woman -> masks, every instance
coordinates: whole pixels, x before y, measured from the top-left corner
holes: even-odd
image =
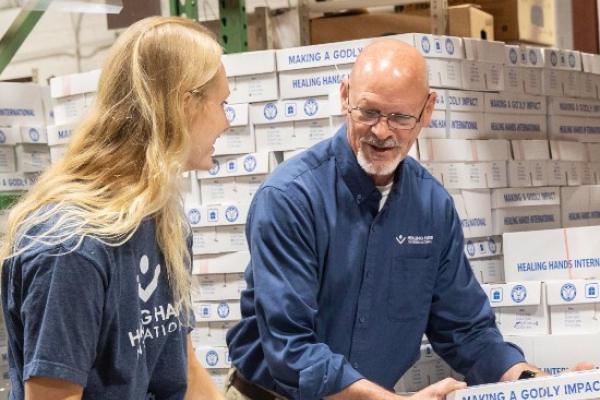
[[[182,171],[211,168],[214,140],[229,126],[222,107],[230,93],[221,60],[221,48],[208,31],[193,21],[180,18],[154,17],[140,21],[126,30],[112,47],[102,73],[94,107],[76,132],[65,158],[40,177],[36,185],[12,211],[2,252],[2,303],[9,339],[9,357],[12,399],[161,399],[222,399],[207,373],[198,363],[191,347],[190,270],[191,233],[183,212],[179,186]]]

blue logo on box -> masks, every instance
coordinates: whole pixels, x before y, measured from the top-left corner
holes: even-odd
[[[206,360],[207,365],[213,367],[217,365],[219,360],[218,354],[213,350],[209,350],[211,351],[208,351],[205,358]]]
[[[495,303],[498,302],[502,302],[503,298],[503,293],[502,288],[493,288],[492,290],[491,288],[491,293],[490,298],[491,302]]]
[[[423,36],[421,40],[421,46],[424,53],[429,53],[431,50],[431,45],[428,37],[427,36]]]
[[[218,209],[214,208],[210,208],[207,212],[207,218],[208,222],[217,222],[218,220]]]
[[[194,225],[199,223],[201,220],[201,214],[199,210],[195,208],[188,210],[188,218],[190,222],[190,223]]]
[[[585,285],[585,297],[588,298],[598,298],[599,292],[599,287],[598,283],[590,283]]]
[[[491,254],[496,254],[497,250],[497,245],[494,239],[493,238],[489,238],[488,243],[488,248]]]
[[[5,131],[0,130],[0,144],[2,144],[6,142],[6,136],[4,132]]]
[[[556,66],[558,63],[558,57],[556,53],[557,52],[552,51],[550,55],[550,61],[552,66]]]
[[[509,59],[512,64],[517,64],[518,60],[518,56],[517,51],[513,48],[512,47],[509,51]]]
[[[571,68],[575,67],[576,61],[575,57],[573,53],[570,53],[568,57],[569,65]]]
[[[204,304],[202,304],[200,310],[201,318],[209,318],[211,313],[210,312],[210,305]]]
[[[447,38],[445,44],[446,50],[449,55],[453,55],[455,50],[455,47],[453,41],[449,38]]]
[[[466,245],[467,254],[471,257],[472,257],[475,255],[476,251],[475,246],[472,241],[469,240]]]
[[[440,39],[434,38],[434,49],[436,53],[442,53],[442,44]]]
[[[29,133],[28,131],[30,139],[34,142],[38,142],[40,138],[40,135],[37,129],[33,128],[30,128]]]
[[[566,283],[561,287],[560,292],[561,297],[564,301],[569,302],[575,299],[577,293],[575,285],[571,283]]]
[[[314,116],[318,111],[319,106],[316,100],[311,98],[312,99],[307,99],[304,104],[304,111],[307,116]]]
[[[227,172],[230,173],[235,172],[237,169],[237,160],[233,159],[227,161],[226,166]]]
[[[268,120],[272,120],[276,118],[278,111],[277,113],[277,108],[275,104],[273,103],[267,103],[264,107],[263,113],[265,118]]]
[[[226,303],[220,303],[217,308],[217,313],[219,317],[223,319],[228,317],[230,313],[230,309],[228,304]]]
[[[226,117],[229,122],[231,122],[235,119],[236,115],[235,109],[232,107],[228,106],[224,109]]]
[[[296,110],[297,108],[296,103],[286,103],[285,106],[285,116],[288,117],[292,117],[296,115]]]
[[[237,207],[233,206],[230,206],[226,209],[225,214],[225,218],[226,218],[228,222],[232,223],[236,221],[238,219],[239,215],[239,211]]]
[[[244,168],[247,172],[251,172],[255,170],[257,165],[257,161],[255,157],[253,155],[249,155],[244,158],[243,163]]]
[[[530,50],[529,53],[529,60],[532,65],[537,65],[538,59],[537,54],[534,50]]]
[[[511,292],[511,296],[512,300],[516,303],[520,303],[524,301],[525,300],[527,296],[527,292],[526,288],[522,285],[517,285],[515,286],[514,286]]]
[[[214,176],[218,174],[220,170],[220,164],[218,160],[213,158],[213,165],[208,171],[209,174]]]

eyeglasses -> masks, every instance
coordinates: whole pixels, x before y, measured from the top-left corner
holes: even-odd
[[[348,113],[355,122],[370,126],[374,126],[379,122],[381,118],[385,118],[389,129],[394,131],[399,130],[413,130],[417,124],[421,122],[421,118],[430,97],[432,93],[428,93],[423,106],[417,118],[416,116],[398,113],[392,113],[386,114],[382,113],[378,110],[359,107],[352,107],[350,104],[350,95],[348,92]]]

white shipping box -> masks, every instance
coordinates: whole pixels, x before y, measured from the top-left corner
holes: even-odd
[[[22,172],[17,172],[15,173],[0,173],[0,191],[7,191],[28,190],[32,187],[34,183],[34,179],[32,175],[26,174]]]
[[[508,232],[515,232],[558,228],[561,226],[560,205],[553,205],[551,206],[538,206],[505,208],[500,208],[492,210],[493,229],[493,234],[498,235]]]
[[[502,241],[501,237],[489,237],[487,238],[482,238],[472,239],[466,240],[465,245],[465,253],[470,260],[478,259],[488,257],[494,257],[502,255]]]
[[[294,130],[294,122],[282,122],[284,123],[263,124],[254,126],[254,132],[256,144],[256,150],[263,153],[293,150],[297,148],[297,139]]]
[[[521,71],[519,76],[522,80],[522,84],[524,88],[524,93],[531,95],[543,95],[543,70],[536,68],[516,68]],[[505,73],[505,80],[507,76]]]
[[[465,60],[461,64],[462,84],[461,88],[468,90],[481,91],[485,91],[487,88],[486,84],[485,69],[485,63],[475,61]]]
[[[101,69],[96,69],[88,72],[66,75],[57,77],[50,79],[50,94],[52,98],[60,98],[70,96],[96,92],[101,73]]]
[[[504,64],[506,60],[506,51],[504,42],[496,41],[491,41],[466,37],[462,39],[464,46],[466,59],[470,60],[481,61],[499,64]]]
[[[41,172],[50,166],[50,152],[48,146],[43,144],[20,144],[15,147],[15,152],[17,164],[17,170],[24,172]]]
[[[600,306],[600,281],[596,280],[567,280],[565,281],[547,281],[547,302],[550,308],[551,328],[551,334],[563,334],[600,333],[600,320],[598,317]]]
[[[550,160],[550,155],[549,144],[547,140],[512,140],[511,142],[514,160]]]
[[[0,146],[0,173],[7,173],[16,172],[15,149],[11,146]]]
[[[222,60],[227,77],[255,75],[274,72],[276,71],[275,50],[263,50],[261,51],[246,52],[223,55]]]
[[[493,161],[491,162],[450,163],[443,163],[430,166],[437,170],[432,174],[437,177],[447,189],[477,189],[507,187],[507,174],[506,163],[502,161]]]
[[[189,205],[186,208],[186,214],[189,222],[192,228],[199,227],[230,225],[236,225],[245,224],[249,207],[248,203],[235,202],[231,201],[215,204]]]
[[[214,155],[227,155],[234,154],[251,153],[255,152],[255,141],[254,136],[249,124],[249,119],[248,104],[232,104],[225,107],[225,114],[230,124],[229,128],[217,138],[214,146],[215,148]]]
[[[593,225],[600,225],[600,185],[586,185],[588,186],[561,187],[561,205],[562,227],[588,226]]]
[[[69,143],[77,125],[73,123],[68,124],[47,126],[48,145],[50,146],[65,145]]]
[[[276,165],[275,157],[271,153],[265,152],[228,156],[219,156],[213,158],[213,167],[208,171],[197,171],[198,179],[232,177],[252,175],[259,175],[268,174]]]
[[[218,346],[210,347],[206,346],[203,346],[195,348],[195,352],[196,356],[204,368],[211,370],[212,369],[226,369],[231,367],[231,361],[228,350],[227,346]]]
[[[327,138],[333,136],[336,132],[331,128],[330,119],[328,118],[322,118],[313,120],[299,121],[294,122],[294,136],[296,141],[295,144],[296,148],[301,149],[308,148]]]
[[[543,48],[542,51],[543,63],[545,68],[578,71],[582,71],[581,56],[580,51],[550,48]]]
[[[505,274],[507,281],[533,280],[550,280],[600,278],[600,227],[596,226],[558,229],[530,232],[508,233],[503,236],[503,243]]]
[[[588,156],[587,147],[585,143],[574,142],[570,141],[566,141],[550,140],[550,145],[552,160],[575,161],[583,162],[588,161]]]
[[[459,191],[451,191],[450,193],[453,199],[455,207],[459,216],[465,238],[490,236],[492,232],[490,198],[490,190],[461,190]]]
[[[546,139],[547,123],[545,115],[518,115],[490,113],[485,113],[485,121],[483,129],[484,133],[487,137],[505,139]]]
[[[69,96],[53,99],[53,111],[55,124],[61,125],[75,122],[81,120],[92,107],[95,99],[95,93],[87,93],[83,94],[77,94]]]
[[[549,333],[549,315],[543,285],[540,281],[525,281],[521,282],[513,282],[505,284],[499,284],[481,285],[496,313],[496,322],[499,328],[504,335],[536,335]]]
[[[485,136],[484,134],[484,114],[480,112],[461,112],[449,111],[448,137],[458,139],[480,139]]]
[[[600,137],[600,118],[591,118],[567,116],[559,116],[549,115],[548,120],[548,132],[551,139],[585,141],[597,141]]]
[[[194,257],[192,273],[195,274],[205,274],[228,273],[240,273],[245,271],[250,259],[249,251],[240,251],[238,252],[216,255]]]
[[[68,149],[68,145],[58,145],[54,146],[50,146],[49,148],[50,152],[50,160],[52,164],[54,164],[58,162],[62,159],[63,159]]]
[[[562,115],[571,116],[594,117],[600,116],[600,102],[596,100],[588,100],[576,98],[562,97],[548,97],[548,111],[549,115]]]
[[[356,40],[324,44],[281,49],[276,51],[277,71],[285,71],[348,64],[353,64],[363,48],[371,42],[371,39],[363,39],[361,40]]]
[[[48,136],[45,126],[31,126],[33,125],[24,126],[12,125],[14,126],[0,127],[0,145],[34,144],[48,144]]]
[[[511,158],[510,151],[510,143],[506,140],[474,140],[452,139],[418,139],[419,152],[420,160],[425,161],[453,162],[470,161],[497,161],[508,160]]]
[[[503,266],[503,262],[502,258],[491,258],[493,259],[470,260],[470,264],[474,274],[476,278],[480,284],[495,284],[504,282]]]
[[[232,201],[240,201],[236,198],[235,185],[235,177],[226,177],[228,178],[204,179],[200,182],[200,200],[202,204],[211,204]]]
[[[563,83],[565,77],[565,71],[558,70],[554,69],[541,69],[542,92],[541,94],[548,96],[564,96]]]
[[[255,125],[264,124],[269,124],[296,121],[327,118],[331,115],[328,97],[308,97],[310,98],[284,100],[273,102],[254,104],[250,104],[250,122]]]
[[[276,72],[270,72],[256,75],[239,76],[235,76],[228,78],[230,90],[230,95],[227,100],[230,104],[257,102],[276,100],[278,97],[278,80]]]
[[[492,189],[491,194],[491,209],[519,207],[539,207],[556,205],[560,205],[560,192],[558,187],[542,187],[538,188],[508,188]]]
[[[324,67],[298,70],[284,71],[279,73],[279,81],[280,99],[304,98],[314,96],[328,95],[333,90],[339,87],[342,81],[350,76],[351,69],[351,65],[344,65],[337,67]]]
[[[431,138],[442,139],[446,138],[448,133],[447,122],[447,118],[446,111],[440,110],[433,110],[430,122],[428,126],[422,128],[419,137],[424,138]]]
[[[463,59],[465,58],[465,52],[462,38],[450,36],[440,36],[428,34],[414,33],[394,35],[392,37],[406,42],[415,46],[426,58]]]
[[[524,114],[545,115],[547,109],[546,102],[546,98],[542,96],[521,95],[510,93],[485,93],[484,99],[485,105],[484,112],[489,113],[495,113],[515,115],[516,114]]]
[[[238,300],[243,290],[247,287],[242,273],[236,274],[222,274],[200,275],[193,275],[192,280],[192,301],[195,303],[203,301]]]
[[[471,112],[484,112],[484,93],[474,91],[470,91],[448,90],[446,97],[447,108],[452,111]],[[438,92],[438,98],[439,96],[439,90]]]
[[[194,329],[191,333],[192,344],[194,348],[205,346],[227,346],[226,339],[226,334],[228,330],[232,328],[235,324],[234,322],[205,322],[201,323],[197,323]]]
[[[510,66],[504,66],[504,80],[505,92],[510,93],[514,93],[521,94],[525,93],[525,68],[514,67]]]
[[[31,83],[0,82],[0,125],[46,125],[46,120],[43,102],[43,90],[41,86]]]
[[[240,301],[216,301],[212,302],[202,301],[192,302],[192,306],[196,322],[208,322],[231,321],[239,321],[241,318]]]
[[[568,373],[556,376],[549,376],[501,383],[473,386],[453,392],[446,396],[446,400],[498,399],[525,400],[553,398],[563,400],[591,400],[600,398],[600,370]]]

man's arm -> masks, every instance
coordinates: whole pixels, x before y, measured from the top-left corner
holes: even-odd
[[[33,377],[24,382],[25,398],[27,400],[81,400],[83,392],[83,386],[64,380],[44,377]]]
[[[363,379],[356,382],[346,388],[337,394],[324,398],[327,400],[363,400],[367,399],[380,400],[444,400],[446,395],[451,392],[466,387],[466,383],[457,381],[451,378],[448,378],[429,386],[409,397],[403,396],[390,392],[379,386],[369,381]]]
[[[188,335],[187,343],[188,365],[188,385],[185,397],[185,400],[224,400],[223,396],[219,391],[208,373],[198,361],[192,346],[191,335]]]

